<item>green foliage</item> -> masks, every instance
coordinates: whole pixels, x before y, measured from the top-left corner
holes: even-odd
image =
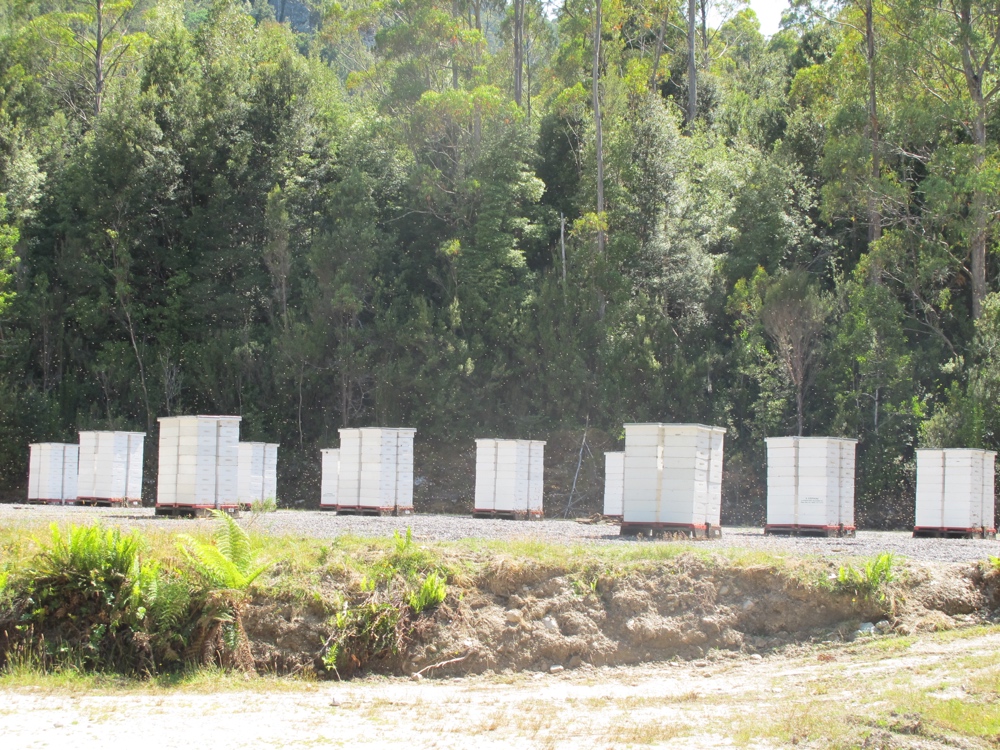
[[[428,609],[435,607],[444,601],[446,596],[446,579],[435,571],[429,574],[421,584],[418,590],[410,594],[408,601],[413,612],[418,615]]]
[[[272,497],[268,497],[258,500],[254,500],[251,504],[251,513],[256,515],[258,514],[271,513],[276,512],[278,507],[277,500]]]
[[[398,605],[387,601],[370,600],[353,607],[346,605],[334,618],[334,635],[322,658],[324,665],[348,676],[363,668],[372,661],[389,657],[398,653],[402,644],[404,629],[404,619]]]
[[[50,542],[31,560],[26,570],[15,582],[12,617],[20,637],[42,649],[41,659],[50,664],[74,663],[85,669],[110,667],[125,671],[139,670],[153,658],[137,634],[145,631],[152,622],[150,611],[157,601],[159,565],[141,559],[143,541],[137,533],[123,534],[119,529],[105,529],[98,525],[71,526],[65,534],[53,524]]]
[[[834,586],[836,591],[853,595],[881,605],[890,604],[891,596],[889,589],[896,577],[893,568],[895,561],[893,554],[884,552],[867,561],[859,568],[849,564],[839,567]]]
[[[5,223],[8,216],[6,204],[6,196],[0,192],[0,314],[9,306],[14,294],[9,288],[12,277],[12,268],[19,260],[14,253],[14,249],[18,242],[20,235],[18,229]]]
[[[378,3],[324,4],[300,26],[276,23],[267,2],[109,2],[18,4],[0,13],[0,454],[5,492],[22,493],[29,442],[67,438],[79,427],[143,428],[153,437],[161,413],[241,413],[246,434],[286,445],[283,502],[315,502],[315,449],[329,444],[338,426],[366,423],[411,423],[444,455],[483,431],[546,437],[588,426],[613,435],[632,420],[710,422],[729,426],[726,521],[759,521],[764,491],[762,437],[791,431],[859,437],[859,508],[866,523],[901,524],[912,503],[912,452],[917,443],[1000,447],[993,304],[971,280],[995,283],[972,253],[996,245],[999,173],[996,0],[972,2],[967,23],[910,0],[879,7],[873,19],[875,61],[868,61],[860,6],[839,3],[828,20],[799,7],[781,32],[767,39],[745,10],[699,29],[696,121],[682,121],[687,93],[684,8],[631,1],[605,6],[599,86],[603,116],[605,208],[597,215],[596,137],[592,108],[593,7],[577,0],[550,9],[528,0],[521,35],[509,4],[409,0],[398,14]],[[376,577],[411,576],[429,562],[411,548]],[[514,76],[514,39],[522,40],[520,76]],[[963,73],[962,54],[982,68],[974,77]],[[608,234],[605,253],[593,242],[597,227]],[[796,331],[776,326],[779,308]],[[582,502],[596,511],[596,492]]]
[[[214,511],[213,515],[217,522],[213,545],[195,539],[188,535],[179,535],[178,548],[207,586],[212,589],[246,591],[256,578],[270,566],[270,562],[258,563],[249,534],[229,515],[221,511]]]

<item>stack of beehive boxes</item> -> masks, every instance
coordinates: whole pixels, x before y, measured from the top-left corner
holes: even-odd
[[[766,439],[767,451],[767,517],[765,533],[853,535],[855,531],[854,515],[855,493],[855,460],[857,440],[827,437],[775,437]]]
[[[337,498],[337,511],[350,512],[406,515],[413,512],[413,443],[416,430],[408,428],[345,428],[340,430],[340,441]]]
[[[258,442],[240,442],[239,447],[238,495],[240,504],[247,506],[266,500],[276,500],[276,469],[278,444]]]
[[[475,501],[473,514],[479,516],[496,516],[518,518],[541,518],[544,513],[543,505],[544,483],[544,441],[529,440],[481,439],[476,441],[477,448]]]
[[[724,428],[693,424],[653,424],[626,424],[622,534],[678,532],[696,536],[718,536],[721,532],[721,492]]]
[[[337,510],[338,500],[340,449],[321,449],[321,489],[320,508],[327,510]]]
[[[995,452],[974,449],[917,450],[917,481],[914,536],[995,536],[995,499],[994,494]]]
[[[240,416],[181,416],[159,418],[159,465],[157,489],[157,510],[207,508],[238,509],[239,426]]]
[[[29,467],[28,496],[29,502],[56,504],[72,503],[76,501],[78,472],[79,446],[75,444],[51,443],[30,444]]]
[[[621,518],[623,513],[624,473],[625,452],[605,452],[605,478],[603,515],[614,518]]]
[[[81,431],[79,439],[79,469],[77,493],[80,503],[106,505],[141,505],[144,441],[145,433],[118,431]]]

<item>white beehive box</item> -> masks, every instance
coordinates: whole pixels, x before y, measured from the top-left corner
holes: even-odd
[[[831,437],[766,437],[767,453],[767,512],[766,531],[786,531],[812,530],[819,532],[854,531],[855,479],[855,461],[857,440]]]
[[[544,472],[544,441],[531,440],[477,439],[476,486],[474,513],[538,517],[543,516]]]
[[[697,534],[718,534],[721,518],[721,492],[724,428],[693,424],[654,424],[626,424],[623,494],[623,531],[627,532],[628,523],[652,528],[674,528]]]
[[[341,441],[339,460],[337,507],[344,510],[355,509],[402,513],[412,513],[413,497],[413,443],[416,430],[409,428],[346,428],[339,430]]]
[[[320,504],[321,508],[337,509],[338,501],[338,492],[340,457],[340,449],[321,449],[321,456],[321,495]]]
[[[144,441],[145,433],[120,431],[81,431],[80,436],[79,452],[78,497],[82,502],[93,501],[120,502],[126,504],[138,504],[141,500]]]
[[[269,499],[276,500],[276,469],[278,444],[258,442],[240,442],[239,449],[238,495],[240,503],[248,505],[252,503]]]
[[[61,504],[75,501],[77,497],[77,489],[79,446],[75,444],[51,443],[30,444],[28,491],[28,501]]]
[[[212,508],[238,508],[239,428],[240,416],[182,416],[160,418],[158,483],[157,488],[157,505]]]
[[[917,483],[914,533],[954,533],[958,534],[995,533],[994,523],[995,509],[994,488],[995,452],[975,449],[917,449]]]
[[[625,452],[605,452],[605,472],[604,505],[603,513],[605,516],[622,517],[622,504],[624,488],[624,470]]]

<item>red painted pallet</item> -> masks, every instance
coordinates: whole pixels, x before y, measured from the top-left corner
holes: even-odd
[[[943,538],[966,539],[996,539],[996,529],[991,528],[979,527],[964,528],[960,527],[914,527],[913,534],[913,538]]]
[[[764,528],[764,535],[771,535],[838,537],[856,537],[856,528],[852,526],[836,525],[837,526],[823,525],[768,524]]]
[[[622,521],[620,529],[620,535],[648,538],[682,536],[693,539],[709,539],[721,537],[721,527],[708,524],[687,524],[644,522],[626,522]]]

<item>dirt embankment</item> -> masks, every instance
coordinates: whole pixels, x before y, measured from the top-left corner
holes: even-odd
[[[628,571],[578,571],[498,560],[473,580],[452,582],[446,601],[435,611],[412,621],[400,653],[371,662],[370,669],[399,674],[447,675],[530,670],[628,664],[767,652],[787,644],[852,639],[859,623],[886,620],[897,633],[948,629],[966,622],[1000,616],[1000,576],[971,565],[908,566],[883,601],[836,592],[792,571],[766,566],[739,567],[685,556],[657,567]],[[333,628],[331,610],[320,596],[305,604],[257,596],[244,619],[258,668],[266,672],[323,671],[321,658]]]

